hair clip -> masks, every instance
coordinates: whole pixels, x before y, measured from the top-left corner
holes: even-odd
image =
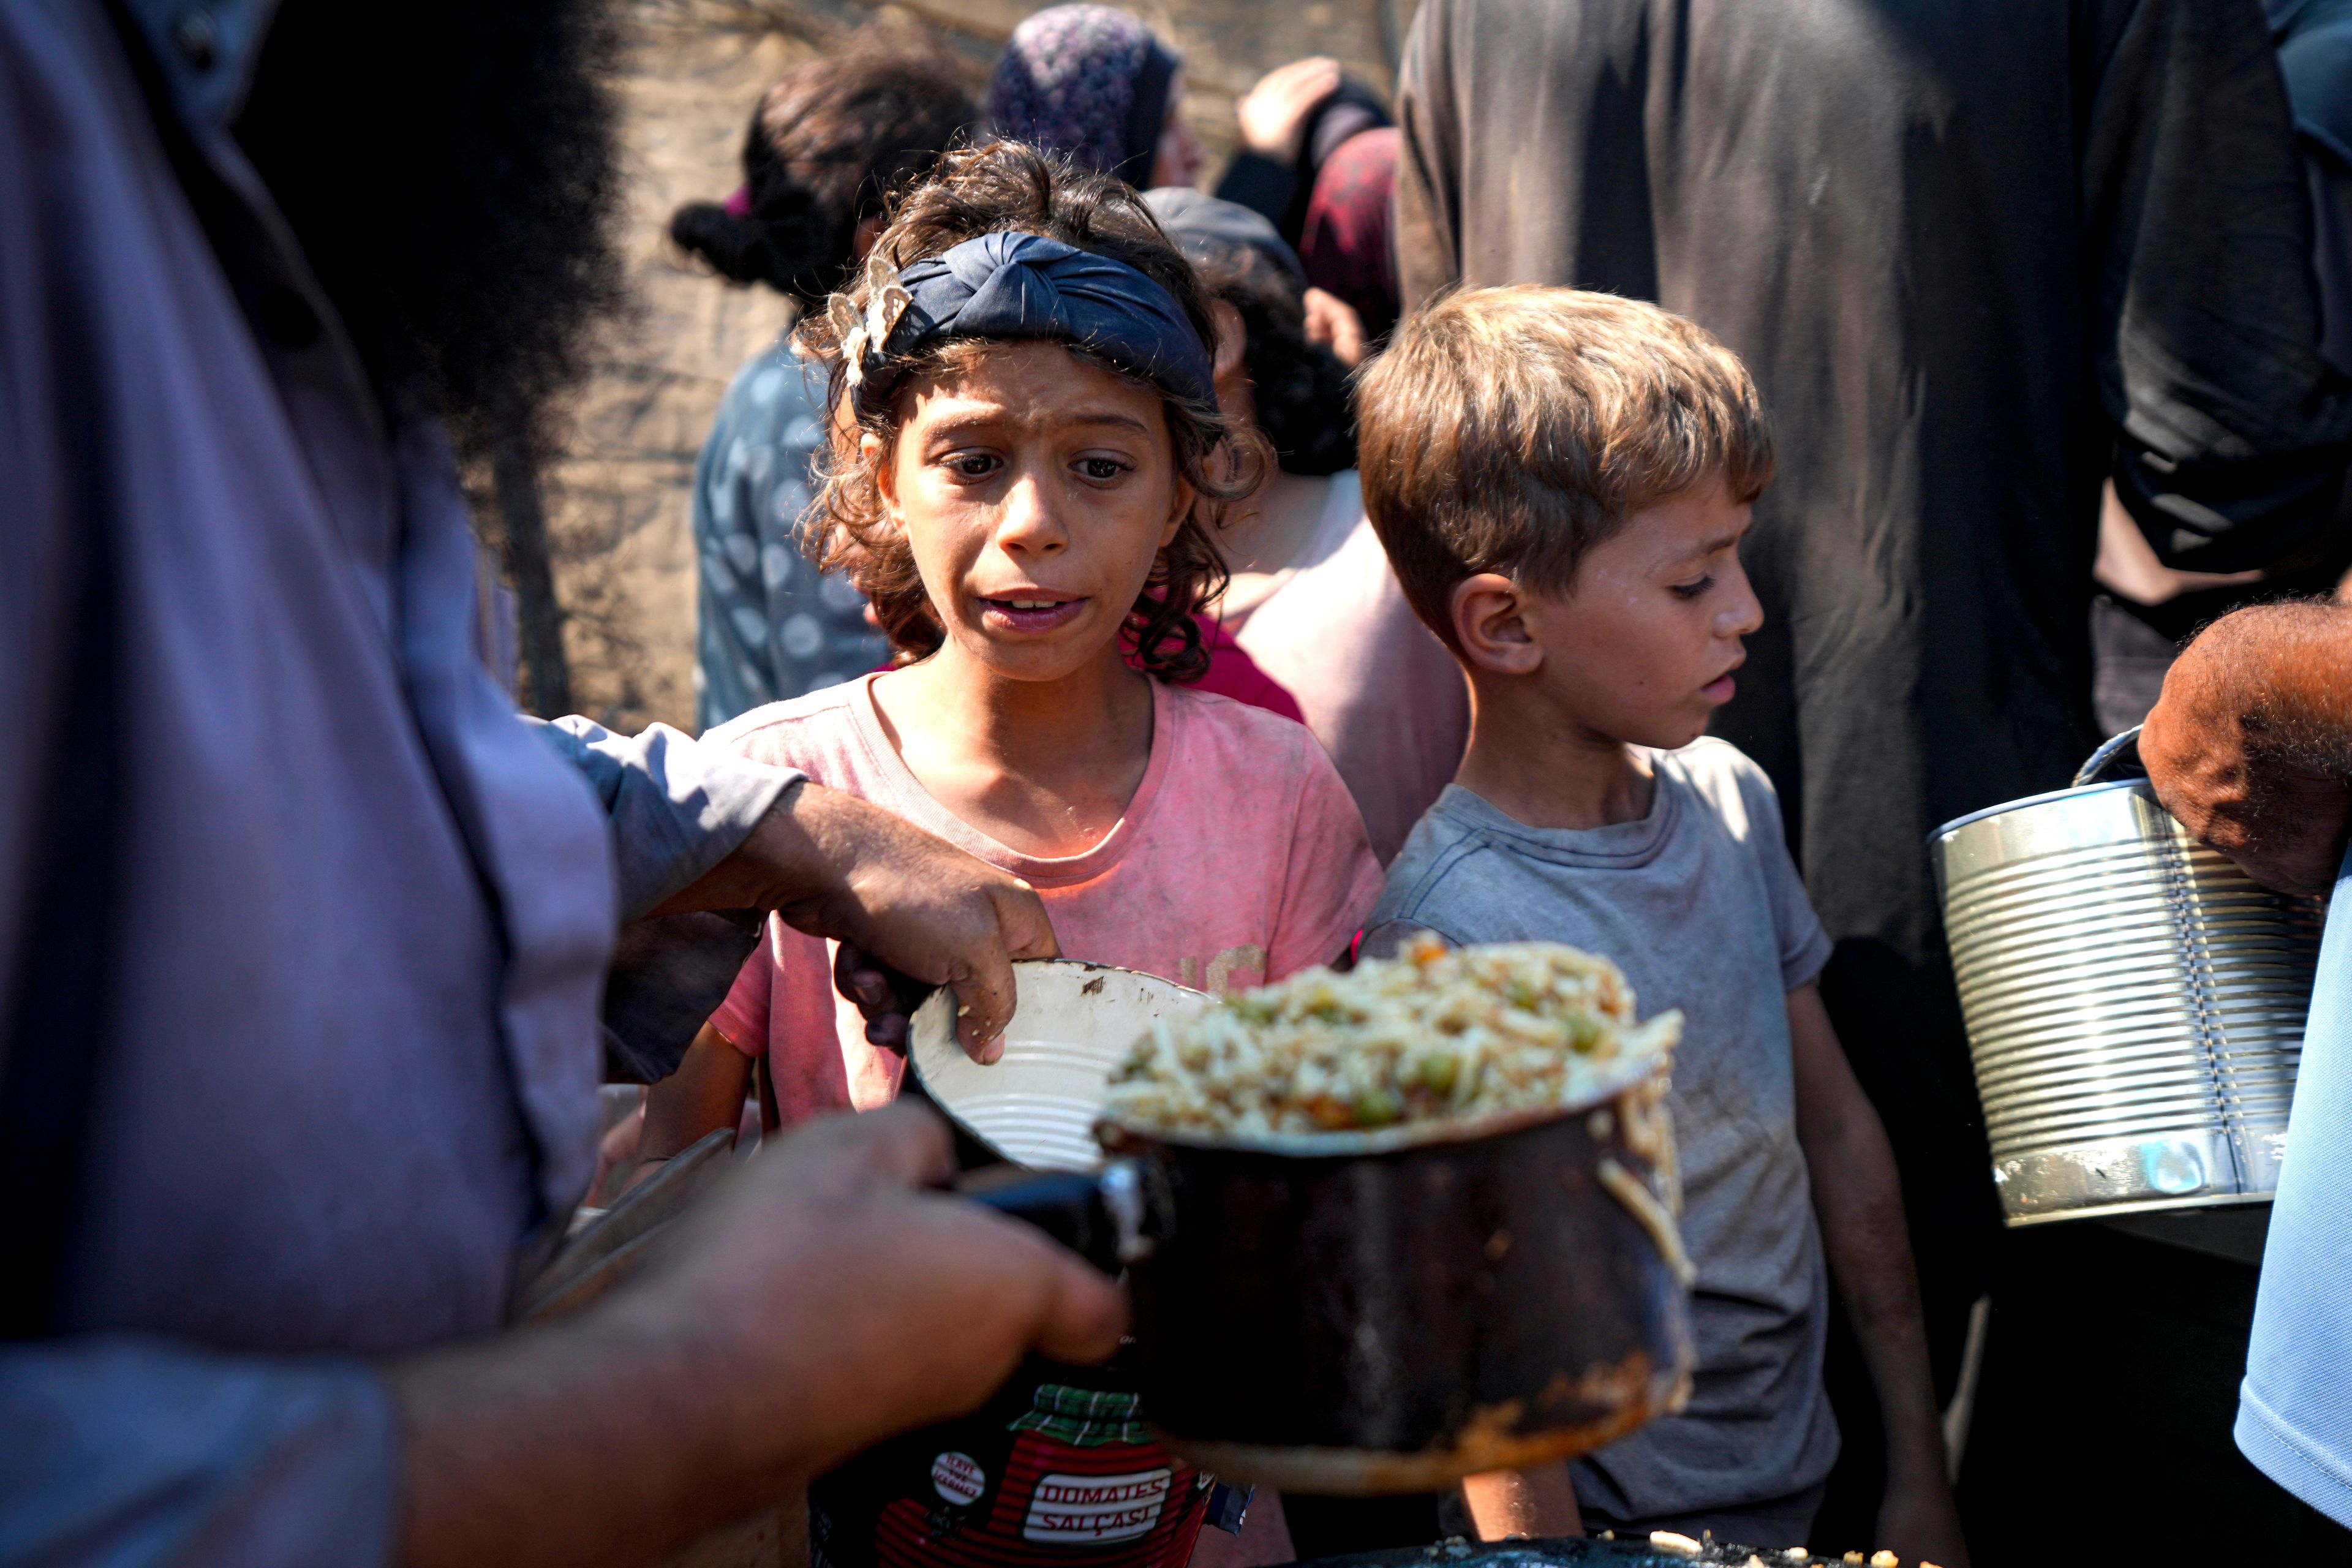
[[[877,353],[882,353],[897,326],[912,302],[911,292],[895,279],[873,291],[867,304],[864,323],[869,346]]]
[[[856,307],[845,292],[836,292],[828,299],[826,310],[828,322],[840,347],[845,375],[848,385],[855,389],[863,381],[866,331]]]
[[[828,317],[841,344],[847,384],[854,389],[863,384],[867,355],[880,356],[897,325],[913,301],[910,291],[894,279],[877,285],[868,280],[872,290],[862,319],[847,294],[836,293],[828,302]]]

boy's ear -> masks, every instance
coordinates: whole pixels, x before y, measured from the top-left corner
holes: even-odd
[[[1464,658],[1474,670],[1508,676],[1528,676],[1540,668],[1545,653],[1527,625],[1523,590],[1510,577],[1492,572],[1474,574],[1456,584],[1450,600],[1454,629]]]

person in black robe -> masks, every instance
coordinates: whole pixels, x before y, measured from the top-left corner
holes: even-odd
[[[2334,524],[2306,548],[2260,571],[2221,579],[2163,570],[2142,544],[2117,504],[2108,502],[2102,517],[2101,553],[2095,574],[2104,591],[2093,605],[2092,633],[2096,664],[2095,700],[2099,728],[2109,735],[2137,725],[2153,706],[2179,647],[2200,627],[2247,604],[2331,595],[2352,564],[2352,492],[2340,498]],[[2314,211],[2314,263],[2321,302],[2322,352],[2341,371],[2352,373],[2352,0],[2265,0],[2265,7],[2300,144]]]
[[[2269,566],[2305,550],[2329,526],[2352,402],[2321,353],[2310,205],[2291,117],[2259,0],[1425,0],[1408,42],[1399,86],[1398,260],[1407,310],[1441,289],[1536,281],[1622,292],[1688,314],[1743,357],[1761,387],[1782,457],[1742,556],[1768,614],[1734,700],[1714,724],[1772,776],[1811,898],[1836,946],[1822,986],[1844,1044],[1898,1146],[1942,1389],[1957,1382],[1971,1308],[1990,1285],[1999,1212],[1925,841],[1937,825],[1989,805],[2063,786],[2095,742],[2088,618],[2101,482],[2107,478],[2165,564],[2214,574]],[[1867,1400],[1843,1399],[1850,1452],[1869,1453]]]

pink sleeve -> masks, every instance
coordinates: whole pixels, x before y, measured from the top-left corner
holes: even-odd
[[[756,1058],[767,1053],[770,1037],[771,999],[777,969],[772,953],[773,932],[769,931],[744,963],[726,998],[709,1020],[718,1033],[747,1056]]]
[[[1276,981],[1301,969],[1333,962],[1345,952],[1382,890],[1382,872],[1370,847],[1360,811],[1322,748],[1302,732],[1299,754],[1300,779],[1280,909],[1268,955],[1266,979]]]

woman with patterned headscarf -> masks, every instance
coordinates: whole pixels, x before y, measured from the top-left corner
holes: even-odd
[[[1094,5],[1065,5],[1038,12],[1016,28],[996,68],[986,105],[995,133],[1065,155],[1082,167],[1124,180],[1139,189],[1193,184],[1206,160],[1202,147],[1181,117],[1183,88],[1182,59],[1139,20],[1122,12]]]

